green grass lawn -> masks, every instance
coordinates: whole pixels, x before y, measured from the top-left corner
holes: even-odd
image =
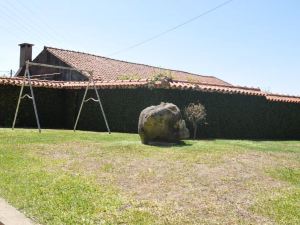
[[[184,145],[169,147],[145,146],[140,143],[138,135],[114,133],[77,132],[58,130],[44,130],[41,135],[34,130],[20,129],[14,131],[0,128],[0,196],[19,209],[36,222],[42,224],[239,224],[300,224],[300,141],[259,141],[219,140],[185,141]]]

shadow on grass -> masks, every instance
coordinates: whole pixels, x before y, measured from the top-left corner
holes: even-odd
[[[153,146],[166,148],[175,147],[184,147],[191,146],[194,144],[192,143],[187,143],[184,141],[180,141],[175,143],[167,142],[162,142],[156,141],[158,142],[150,142],[146,145]]]

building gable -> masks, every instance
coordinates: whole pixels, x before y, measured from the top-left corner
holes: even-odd
[[[52,68],[44,67],[30,66],[30,70],[31,76],[32,76],[37,79],[53,80],[68,81],[83,81],[87,80],[87,77],[81,74],[80,72],[61,69]],[[66,67],[71,67],[70,65],[59,58],[53,54],[45,48],[44,48],[33,61],[33,62],[37,63],[54,65]],[[21,70],[20,69],[16,75],[17,76],[23,76],[25,71],[25,66],[23,66]],[[43,76],[44,74],[49,75],[47,76]]]

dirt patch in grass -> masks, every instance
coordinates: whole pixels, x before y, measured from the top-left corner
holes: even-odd
[[[261,189],[266,190],[270,188],[281,187],[282,184],[267,176],[264,172],[265,164],[273,164],[272,160],[259,153],[247,153],[228,158],[222,163],[214,167],[204,164],[188,164],[181,162],[173,162],[161,160],[146,159],[142,160],[133,160],[119,169],[119,173],[116,176],[117,185],[128,198],[133,198],[138,200],[155,202],[159,208],[167,209],[167,213],[173,216],[170,220],[184,219],[187,223],[204,223],[208,222],[212,224],[217,223],[220,221],[225,224],[240,223],[251,224],[272,224],[273,221],[253,213],[250,208],[254,202],[254,197],[256,192]]]
[[[52,169],[62,170],[74,173],[94,177],[97,182],[102,185],[113,185],[119,190],[123,198],[128,200],[121,210],[126,211],[130,210],[138,214],[149,213],[156,216],[158,224],[266,224],[274,224],[273,220],[255,213],[251,209],[256,202],[257,193],[264,193],[274,189],[286,188],[286,184],[269,176],[266,170],[283,166],[296,167],[299,163],[299,154],[293,153],[250,151],[223,151],[217,152],[180,150],[172,148],[161,149],[157,148],[153,149],[143,148],[135,142],[125,143],[98,143],[74,142],[55,145],[48,144],[36,145],[33,154],[59,162]]]

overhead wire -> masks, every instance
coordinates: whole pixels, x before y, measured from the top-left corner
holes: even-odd
[[[17,1],[19,0],[15,1],[17,3],[23,8],[35,16],[35,22],[38,22],[43,27],[43,31],[47,32],[50,36],[54,37],[58,42],[60,38],[61,39],[67,40],[66,39],[62,33],[57,32],[57,30],[52,27],[40,14],[41,11],[39,9],[37,10],[32,9],[34,8],[38,8],[38,7],[34,1],[31,1],[30,4],[33,7],[29,7],[21,1]]]
[[[228,0],[219,4],[214,7],[207,10],[201,13],[200,14],[189,19],[162,32],[156,34],[139,42],[136,43],[125,48],[123,48],[110,54],[105,57],[101,57],[105,60],[111,59],[109,57],[125,52],[129,51],[140,46],[150,42],[159,38],[182,27],[199,19],[223,7],[234,1],[235,0]],[[109,61],[107,62],[113,67],[115,67],[116,66]]]
[[[10,25],[10,29],[7,28],[2,26],[1,28],[4,29],[13,36],[17,38],[17,40],[19,40],[19,36],[21,35],[13,33],[11,28],[15,28],[13,30],[17,31],[21,31],[31,37],[34,38],[34,37],[32,33],[28,28],[24,27],[17,22],[11,17],[7,14],[5,16],[5,13],[1,12],[1,6],[0,9],[0,16],[6,23]],[[41,42],[38,40],[39,43],[43,43]]]
[[[56,36],[57,35],[55,35],[47,30],[46,28],[46,24],[41,24],[40,22],[40,18],[37,18],[37,17],[36,13],[30,10],[30,7],[28,7],[21,2],[17,1],[8,1],[7,3],[10,7],[14,9],[18,15],[21,15],[26,18],[28,24],[30,25],[34,25],[35,28],[38,29],[39,33],[43,35],[43,36],[47,36],[47,38],[55,39],[56,41],[58,40]],[[35,18],[33,19],[31,15],[34,15]],[[16,3],[18,4],[15,4]]]
[[[154,40],[159,38],[184,26],[209,14],[214,12],[219,9],[225,6],[234,1],[235,0],[227,0],[203,12],[198,15],[191,18],[177,25],[165,30],[166,31],[161,32],[146,39],[137,43],[127,47],[114,52],[104,57],[103,56],[104,60],[108,60],[112,58],[109,58],[109,57],[125,52],[138,47]],[[115,67],[115,65],[110,61],[107,62],[113,67]]]
[[[183,22],[164,31],[152,36],[151,37],[144,40],[128,47],[121,49],[110,54],[106,56],[102,57],[106,61],[112,59],[108,57],[110,57],[130,50],[135,48],[152,41],[161,37],[162,36],[188,24],[205,16],[225,6],[234,1],[235,0],[227,0],[217,5],[216,6],[205,11],[196,16],[189,19]],[[107,61],[112,67],[118,70],[114,64],[111,61]],[[127,71],[124,72],[127,73]]]
[[[0,17],[9,24],[13,26],[14,26],[14,30],[19,31],[21,31],[26,34],[32,38],[35,38],[33,39],[41,44],[43,44],[40,39],[36,38],[33,33],[29,28],[18,22],[17,21],[17,20],[8,13],[6,11],[5,12],[1,6],[0,9]],[[11,31],[10,33],[12,33]]]
[[[210,9],[205,11],[200,14],[185,21],[177,25],[172,27],[143,40],[132,45],[114,52],[108,55],[111,56],[116,55],[130,50],[138,47],[154,40],[160,38],[160,37],[165,35],[184,26],[209,14],[225,6],[234,1],[235,0],[227,0]]]
[[[17,8],[12,6],[10,3],[11,2],[3,1],[1,5],[2,11],[10,20],[9,22],[17,23],[19,27],[20,28],[24,30],[25,29],[29,32],[31,36],[34,35],[35,39],[38,39],[42,41],[49,38],[49,36],[44,32],[42,32],[40,28],[38,28],[34,25],[28,21],[28,18],[30,17],[24,16],[19,16],[24,14],[17,12]]]

